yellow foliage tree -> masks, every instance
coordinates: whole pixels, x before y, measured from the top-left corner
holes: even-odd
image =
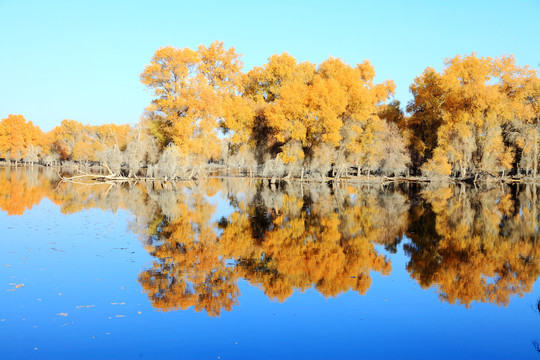
[[[528,124],[535,124],[537,120],[538,78],[536,72],[526,67],[516,66],[514,56],[503,56],[495,59],[480,57],[473,54],[465,57],[458,56],[446,60],[444,69],[440,74],[429,68],[413,82],[410,88],[414,98],[408,105],[408,111],[412,113],[408,125],[413,131],[412,135],[416,154],[413,156],[416,167],[423,165],[423,171],[427,173],[434,172],[463,178],[484,173],[498,176],[517,168],[515,153],[519,151],[526,154],[531,151],[537,151],[530,162],[535,174],[537,170],[538,154],[537,149],[538,137],[533,132],[525,133]],[[449,173],[447,167],[446,162],[452,167]]]
[[[0,123],[0,156],[8,159],[18,161],[24,157],[31,146],[32,147],[39,148],[40,152],[44,144],[44,135],[40,128],[36,126],[30,121],[27,122],[25,118],[21,115],[9,115],[8,117],[1,120]]]
[[[155,98],[149,107],[146,122],[163,147],[171,142],[175,143],[183,157],[190,156],[192,162],[201,163],[219,156],[220,148],[217,132],[225,114],[224,108],[231,105],[231,98],[239,89],[241,81],[241,71],[243,64],[233,48],[226,50],[221,42],[214,42],[208,47],[202,46],[196,51],[188,48],[178,49],[169,46],[156,51],[150,63],[141,75],[141,82],[151,89]]]

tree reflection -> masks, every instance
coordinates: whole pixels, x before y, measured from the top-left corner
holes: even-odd
[[[34,167],[28,169],[6,167],[0,169],[0,210],[7,212],[8,216],[17,215],[23,215],[25,211],[40,203],[44,197],[50,196],[53,184],[53,175],[49,169],[45,169]]]
[[[375,244],[389,237],[389,227],[383,226],[390,221],[389,216],[396,220],[395,211],[407,213],[406,198],[402,195],[352,189],[339,189],[331,196],[327,186],[305,190],[298,186],[289,184],[280,189],[272,189],[261,182],[239,193],[232,193],[230,183],[223,186],[229,191],[224,195],[235,208],[231,214],[214,223],[210,221],[215,207],[210,205],[199,188],[188,189],[176,197],[176,213],[160,216],[161,222],[147,238],[148,251],[157,258],[152,268],[142,273],[139,279],[155,306],[165,310],[194,306],[196,310],[205,310],[212,315],[219,315],[219,309],[229,310],[236,303],[239,293],[237,281],[240,277],[260,288],[272,299],[284,301],[296,290],[301,291],[313,287],[326,296],[336,296],[351,289],[365,295],[371,284],[370,271],[376,271],[386,275],[391,271],[390,261],[375,250]],[[406,224],[396,225],[392,239],[399,236]],[[392,212],[384,210],[387,201],[398,203]],[[312,201],[323,196],[332,201]],[[396,219],[407,220],[400,212]]]
[[[215,205],[210,205],[201,188],[184,189],[159,195],[165,195],[169,204],[162,214],[157,215],[157,222],[146,240],[146,250],[156,258],[151,268],[139,274],[139,281],[155,307],[165,311],[188,308],[194,306],[196,311],[205,310],[210,315],[219,315],[222,309],[230,311],[237,302],[238,295],[237,276],[233,268],[229,267],[221,254],[216,231],[211,219],[215,211]]]
[[[539,205],[535,193],[536,186],[524,186],[519,196],[499,187],[483,191],[478,191],[465,185],[447,186],[424,189],[421,195],[425,202],[420,210],[412,211],[411,225],[406,235],[412,240],[404,246],[406,254],[411,256],[407,268],[411,275],[424,288],[436,286],[442,300],[453,304],[457,302],[470,306],[473,301],[487,302],[503,305],[507,305],[512,295],[522,295],[530,290],[539,273],[538,257],[540,248],[538,244],[538,229],[534,224],[538,222],[537,209]]]
[[[335,186],[294,182],[270,184],[266,181],[232,179],[212,179],[202,182],[168,183],[144,181],[137,183],[59,183],[55,172],[36,167],[31,169],[0,168],[0,209],[11,215],[21,215],[46,197],[59,206],[62,212],[67,214],[94,208],[110,211],[127,210],[133,214],[130,230],[140,235],[146,249],[154,258],[153,263],[139,274],[139,282],[155,308],[165,311],[191,308],[216,316],[238,304],[240,278],[257,287],[273,300],[284,301],[295,292],[313,288],[326,297],[334,297],[348,291],[366,294],[371,285],[371,273],[390,274],[392,266],[385,249],[391,254],[403,248],[409,259],[406,269],[422,288],[434,288],[442,301],[470,306],[475,302],[507,305],[514,295],[520,296],[530,291],[540,272],[538,235],[540,202],[536,185],[484,185],[480,188],[464,184],[406,184],[383,187],[376,185]],[[230,209],[224,214],[217,214],[217,202],[227,203]]]

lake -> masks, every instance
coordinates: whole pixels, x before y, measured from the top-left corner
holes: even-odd
[[[471,185],[457,183],[341,184],[286,182],[271,185],[269,181],[237,178],[215,178],[197,182],[82,183],[60,182],[56,172],[47,168],[5,168],[0,168],[0,277],[1,281],[0,358],[94,358],[254,359],[458,359],[535,359],[540,355],[540,324],[538,278],[540,271],[540,187],[530,184],[508,185],[499,183]]]

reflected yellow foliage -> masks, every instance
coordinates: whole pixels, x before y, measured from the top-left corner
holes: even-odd
[[[435,285],[442,299],[451,303],[459,302],[468,306],[474,301],[507,305],[511,297],[531,291],[532,285],[540,273],[538,258],[540,248],[537,243],[538,229],[534,224],[538,223],[537,210],[539,204],[534,196],[527,197],[528,201],[522,203],[518,200],[513,200],[509,194],[499,188],[480,192],[464,186],[447,186],[442,188],[425,190],[422,195],[426,200],[428,210],[419,215],[413,222],[412,229],[422,225],[414,222],[421,222],[427,229],[421,234],[414,231],[409,231],[411,243],[404,246],[411,259],[407,268],[424,289]],[[530,191],[530,187],[525,187],[526,192]]]
[[[43,198],[50,195],[51,189],[51,184],[50,179],[46,176],[39,176],[43,172],[38,168],[32,168],[27,170],[23,168],[0,168],[0,210],[6,211],[8,215],[23,215],[25,211],[40,203]]]
[[[165,311],[188,308],[194,306],[196,311],[204,310],[211,315],[219,315],[222,309],[230,311],[237,302],[239,291],[236,281],[237,277],[233,269],[227,266],[219,251],[218,239],[211,221],[212,216],[215,211],[215,206],[208,203],[203,193],[196,189],[177,192],[173,196],[173,216],[160,216],[161,222],[147,239],[146,246],[147,251],[156,258],[152,268],[142,272],[139,276],[139,281],[155,307]]]
[[[500,186],[477,188],[463,184],[426,185],[414,184],[392,185],[384,189],[377,186],[334,186],[288,182],[274,184],[258,181],[241,181],[229,178],[195,182],[144,182],[125,184],[59,182],[57,174],[47,168],[0,168],[0,209],[10,215],[21,215],[45,198],[51,199],[66,214],[97,208],[113,212],[123,209],[134,214],[129,230],[139,234],[146,250],[154,257],[153,264],[139,273],[139,282],[155,308],[165,311],[193,308],[215,317],[239,304],[241,278],[257,287],[273,300],[284,301],[294,293],[314,289],[326,297],[334,297],[348,291],[366,294],[371,286],[371,272],[389,275],[392,269],[390,257],[382,252],[383,248],[390,253],[398,252],[400,242],[409,260],[405,268],[422,288],[433,288],[443,301],[471,306],[475,301],[507,305],[513,296],[529,292],[540,273],[539,216],[540,202],[537,185]],[[229,211],[218,214],[218,203],[228,203]]]
[[[310,195],[299,196],[294,188],[289,192],[272,191],[260,184],[252,199],[235,200],[233,193],[231,200],[236,206],[232,213],[218,222],[219,232],[209,220],[212,216],[213,207],[206,203],[204,198],[190,190],[177,200],[175,218],[163,217],[156,233],[148,237],[148,251],[158,259],[150,270],[141,273],[140,280],[156,307],[167,310],[195,305],[196,310],[205,309],[209,314],[218,315],[215,304],[222,304],[221,308],[227,310],[236,303],[238,294],[237,280],[243,278],[262,289],[270,298],[280,301],[287,299],[295,290],[302,291],[313,287],[326,296],[336,296],[351,289],[363,294],[371,287],[370,271],[377,271],[389,275],[391,268],[389,260],[376,252],[373,240],[386,230],[369,222],[358,228],[348,223],[357,220],[352,214],[336,212],[333,207],[312,202]],[[373,209],[375,218],[382,214],[377,196],[373,195],[368,207]],[[341,231],[341,227],[351,229],[348,233]],[[354,201],[351,195],[347,201]]]

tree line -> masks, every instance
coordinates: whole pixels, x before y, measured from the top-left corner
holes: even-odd
[[[240,54],[219,41],[208,46],[200,45],[198,49],[166,47],[158,49],[140,76],[141,82],[155,97],[136,126],[120,125],[87,126],[72,120],[65,120],[56,128],[45,134],[21,115],[11,115],[0,122],[0,157],[10,161],[41,162],[47,164],[70,161],[87,165],[105,165],[110,173],[127,177],[191,178],[204,176],[214,169],[235,169],[251,176],[324,180],[331,178],[363,178],[375,175],[470,179],[505,176],[536,178],[538,174],[540,131],[540,80],[536,71],[526,66],[519,66],[511,55],[494,58],[480,57],[474,54],[446,59],[441,72],[429,67],[409,86],[413,98],[404,109],[393,97],[395,86],[392,80],[375,83],[375,69],[368,61],[352,66],[333,56],[319,64],[299,62],[287,53],[271,56],[266,64],[244,72]]]

